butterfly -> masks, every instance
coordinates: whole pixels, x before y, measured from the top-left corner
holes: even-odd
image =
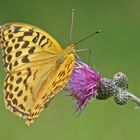
[[[0,46],[2,50],[3,63],[6,73],[6,78],[5,78],[3,91],[4,93],[4,100],[6,108],[9,109],[12,113],[17,115],[21,118],[25,119],[27,126],[34,122],[35,118],[37,118],[51,100],[59,91],[65,87],[74,68],[76,58],[75,53],[75,45],[71,45],[64,49],[58,43],[51,35],[39,28],[34,26],[22,23],[8,23],[0,26]]]

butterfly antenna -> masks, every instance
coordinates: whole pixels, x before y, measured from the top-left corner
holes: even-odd
[[[101,32],[102,31],[98,30],[96,32],[82,39],[75,43],[73,44],[76,45],[84,41],[97,34]]]
[[[72,9],[71,21],[70,34],[70,43],[72,39],[73,26],[74,18],[75,9]]]

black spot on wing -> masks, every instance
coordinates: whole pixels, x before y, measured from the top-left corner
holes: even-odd
[[[29,41],[25,41],[23,45],[22,44],[22,48],[27,48],[30,42]]]
[[[16,57],[19,57],[22,53],[22,51],[17,51],[15,54]]]
[[[24,79],[23,83],[25,86],[26,91],[28,87],[27,82],[28,79],[31,75],[31,69],[29,68],[25,69],[27,70],[27,76],[25,80]]]
[[[13,85],[11,83],[9,86],[10,92],[13,88]]]
[[[15,44],[14,48],[16,49],[19,48],[20,44]]]
[[[12,68],[12,63],[10,63],[9,65],[9,69],[11,72]]]
[[[22,80],[21,76],[20,78],[17,79],[16,82],[18,85]]]
[[[20,90],[17,95],[18,97],[22,96],[23,92],[23,90]]]
[[[14,90],[15,92],[18,91],[19,87],[16,87]]]
[[[33,34],[33,32],[30,28],[29,31],[24,32],[24,35],[22,36],[32,36]]]
[[[43,35],[39,41],[39,45],[41,45],[42,41],[47,38]]]
[[[5,46],[8,46],[9,42],[5,42]]]
[[[13,98],[13,94],[11,92],[9,95],[10,100],[11,99]]]
[[[8,55],[7,57],[7,61],[10,62],[12,58],[12,55]]]
[[[25,63],[26,63],[30,62],[28,58],[28,55],[26,55],[22,58],[22,62]]]
[[[12,43],[13,43],[17,40],[14,39],[12,39]]]
[[[36,37],[34,37],[32,41],[33,43],[37,43],[38,39],[39,39],[40,33],[39,32],[35,32],[37,33]]]
[[[18,61],[15,61],[14,64],[14,66],[17,66],[18,65]]]
[[[22,26],[15,26],[14,32],[12,33],[18,33],[20,31],[21,27]]]
[[[34,46],[30,48],[28,52],[31,54],[34,53],[35,49],[35,46]]]
[[[15,97],[12,101],[13,104],[16,105],[18,104],[18,102],[16,98]]]
[[[14,79],[15,78],[11,75],[9,79],[10,79],[11,83]]]
[[[20,36],[20,38],[19,36],[17,41],[19,42],[23,41],[24,36]]]
[[[43,44],[41,45],[41,49],[42,48],[50,42],[49,46],[48,46],[49,48],[52,44],[52,43],[47,37],[47,41]]]
[[[8,47],[7,49],[7,53],[10,53],[12,51],[12,47]]]
[[[13,34],[9,34],[8,37],[10,40],[13,36]]]

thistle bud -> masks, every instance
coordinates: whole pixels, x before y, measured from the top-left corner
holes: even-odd
[[[127,103],[130,98],[130,96],[128,92],[127,91],[124,91],[120,92],[120,93],[115,95],[114,98],[115,102],[120,105],[125,105]]]
[[[100,100],[104,100],[107,99],[115,94],[119,93],[118,92],[117,86],[116,85],[114,81],[110,79],[106,78],[101,78],[99,85],[99,89],[98,87],[96,98]]]
[[[128,87],[128,80],[127,76],[123,73],[121,72],[119,72],[114,75],[113,80],[117,86],[123,89],[127,89]]]

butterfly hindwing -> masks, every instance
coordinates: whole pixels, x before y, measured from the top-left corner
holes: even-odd
[[[7,74],[4,87],[5,104],[10,110],[16,114],[18,114],[21,118],[25,118],[30,115],[30,111],[34,103],[35,101],[36,103],[36,97],[39,91],[39,90],[42,86],[43,81],[47,79],[47,78],[50,73],[51,68],[53,69],[54,66],[47,67],[45,64],[43,67],[39,67],[28,68],[21,71],[16,72]],[[45,69],[47,71],[44,71],[44,67]]]
[[[39,92],[38,96],[36,96],[36,99],[40,99],[41,100],[37,100],[32,107],[31,115],[27,117],[26,124],[28,124],[34,120],[46,106],[46,103],[50,101],[54,96],[59,91],[64,88],[64,87],[67,83],[72,72],[75,62],[75,57],[74,59],[73,54],[72,54],[68,56],[58,69],[57,67],[53,70],[52,70],[48,78],[42,85],[43,86]],[[42,100],[42,102],[39,101]],[[55,76],[54,74],[55,72]]]

